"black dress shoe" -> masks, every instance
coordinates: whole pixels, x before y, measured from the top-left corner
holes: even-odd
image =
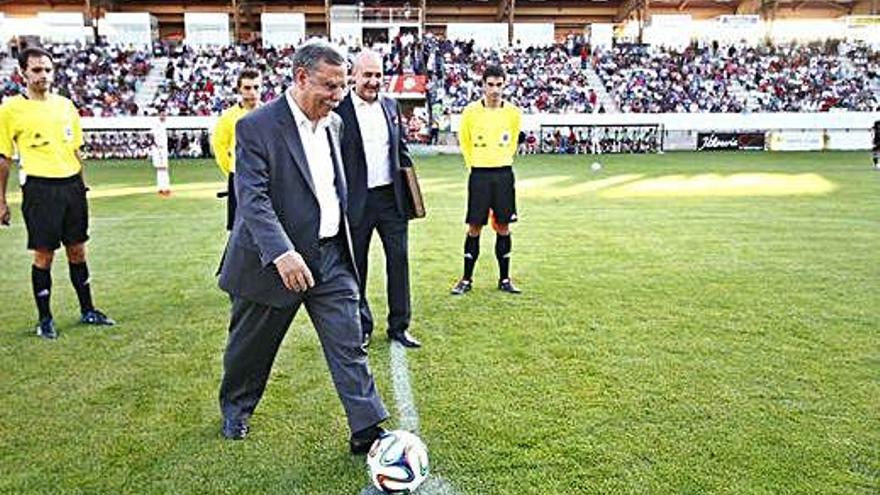
[[[364,333],[362,337],[362,344],[364,348],[370,347],[369,346],[371,342],[371,333]]]
[[[381,427],[375,425],[362,430],[361,430],[353,434],[350,439],[350,450],[352,454],[357,455],[368,453],[374,442],[387,432]]]
[[[247,435],[249,430],[248,421],[245,419],[224,419],[222,434],[224,438],[231,440],[243,440]]]
[[[397,331],[395,332],[389,332],[388,335],[389,340],[393,340],[398,342],[405,347],[412,348],[417,348],[421,347],[421,343],[415,338],[407,331]]]

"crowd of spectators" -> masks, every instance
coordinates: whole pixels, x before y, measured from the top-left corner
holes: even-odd
[[[655,153],[662,149],[662,137],[656,126],[560,126],[542,128],[539,134],[533,131],[520,133],[518,148],[519,154],[534,154],[538,153],[569,154],[640,153]]]
[[[150,131],[114,131],[85,131],[83,136],[84,142],[80,152],[85,159],[143,159],[149,157],[154,141]]]
[[[383,53],[384,64],[383,69],[386,75],[418,74],[423,75],[427,73],[426,62],[424,55],[423,41],[411,32],[402,32],[386,43],[372,44]],[[350,52],[358,49],[354,46]]]
[[[510,75],[505,97],[528,113],[582,114],[600,111],[599,96],[586,77],[591,63],[622,113],[691,112],[870,111],[880,109],[880,52],[865,45],[841,42],[829,42],[806,45],[718,46],[691,46],[682,50],[657,48],[644,45],[619,45],[609,50],[592,51],[581,36],[571,36],[550,46],[523,46],[518,43],[508,48],[480,48],[471,41],[453,41],[429,33],[420,39],[407,31],[389,40],[375,40],[375,45],[383,50],[386,75],[413,73],[427,76],[427,103],[433,114],[430,121],[461,112],[465,105],[482,96],[479,75],[488,63],[501,63]],[[263,74],[263,99],[272,100],[292,83],[291,57],[294,47],[264,47],[258,44],[237,44],[218,49],[199,49],[181,44],[157,44],[152,50],[142,51],[100,44],[87,46],[59,45],[48,47],[57,59],[56,85],[58,92],[71,98],[84,116],[152,115],[187,116],[215,116],[235,101],[236,74],[245,66],[253,66]],[[134,97],[150,70],[153,58],[168,57],[159,88],[148,108],[138,108]],[[0,99],[24,92],[21,76],[16,74],[0,83]],[[360,47],[349,46],[351,55]]]
[[[427,97],[430,108],[440,107],[442,113],[460,113],[466,104],[482,96],[478,75],[488,63],[502,63],[510,78],[504,96],[528,113],[591,113],[601,110],[596,88],[590,88],[585,67],[592,63],[622,113],[668,112],[825,111],[832,109],[864,111],[878,108],[880,79],[880,55],[866,46],[838,43],[816,45],[736,46],[720,49],[716,47],[690,47],[682,51],[649,48],[642,45],[625,45],[592,53],[582,37],[572,36],[551,46],[515,46],[508,48],[479,48],[471,41],[454,41],[430,34],[420,39],[407,32],[390,40],[375,41],[385,52],[384,67],[387,75],[409,73],[427,75]],[[273,99],[293,80],[289,62],[293,47],[268,48],[256,45],[237,45],[218,50],[195,50],[186,46],[171,47],[164,81],[147,114],[190,115],[215,115],[234,101],[235,73],[245,65],[254,66],[264,74],[264,99]],[[359,47],[348,47],[352,53]]]
[[[834,110],[873,111],[880,109],[880,52],[865,45],[840,42],[828,42],[805,45],[720,46],[691,46],[683,50],[657,49],[641,45],[623,46],[595,54],[596,69],[621,111],[627,113],[708,112],[817,112]]]
[[[473,42],[452,41],[427,35],[424,44],[430,78],[429,89],[429,99],[454,113],[460,113],[467,104],[481,96],[480,75],[487,64],[501,64],[507,71],[509,84],[505,89],[504,97],[521,108],[526,113],[593,113],[597,108],[597,93],[591,89],[582,65],[586,63],[586,47],[582,41],[575,43],[572,38],[567,42],[544,47],[524,47],[519,44],[509,48],[482,48],[475,46]]]
[[[168,140],[169,154],[170,158],[212,158],[213,156],[210,145],[210,138],[207,129],[168,129]]]
[[[57,92],[71,99],[79,110],[81,116],[93,116],[104,117],[136,115],[140,112],[134,98],[150,71],[151,57],[149,52],[109,45],[95,44],[84,46],[78,44],[54,45],[47,47],[56,61],[55,86]],[[8,80],[3,82],[1,98],[25,93],[24,82],[19,74],[15,74]]]
[[[97,130],[84,132],[84,144],[81,150],[83,157],[87,159],[146,159],[150,157],[155,145],[154,137],[151,130]],[[168,129],[168,152],[170,158],[209,158],[213,156],[210,148],[208,131],[204,129]]]
[[[292,81],[291,55],[293,47],[278,48],[247,44],[239,44],[220,48],[195,48],[185,45],[179,45],[168,48],[168,61],[164,71],[164,77],[145,115],[155,115],[162,113],[171,116],[204,116],[217,115],[236,101],[235,88],[238,72],[245,67],[254,67],[263,74],[263,99],[268,101],[280,95]]]
[[[257,44],[239,44],[220,48],[200,49],[182,45],[162,47],[161,53],[168,58],[163,80],[153,100],[143,114],[154,115],[161,113],[171,116],[202,116],[217,115],[236,101],[235,86],[238,72],[245,67],[253,67],[263,75],[263,101],[269,101],[283,94],[284,89],[290,86],[293,80],[292,59],[294,46],[267,47]],[[383,47],[385,75],[409,73],[424,73],[421,54],[420,44],[412,34],[403,34],[389,41],[376,42]],[[348,47],[349,57],[353,58],[359,47]]]
[[[0,87],[0,101],[15,95],[24,94],[25,90],[25,83],[20,73],[14,72],[9,78],[2,81],[2,87]]]

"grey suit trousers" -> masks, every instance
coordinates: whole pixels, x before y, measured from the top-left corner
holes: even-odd
[[[350,429],[355,432],[379,423],[389,416],[376,390],[375,383],[367,362],[367,353],[362,346],[359,312],[359,287],[347,260],[343,241],[333,241],[321,246],[321,280],[290,307],[275,308],[244,299],[233,295],[229,332],[224,361],[224,374],[219,394],[221,412],[226,419],[246,419],[253,413],[263,394],[278,349],[300,306],[304,304],[318,335],[337,392],[347,416]]]

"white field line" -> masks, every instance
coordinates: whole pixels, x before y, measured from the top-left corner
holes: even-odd
[[[390,365],[396,406],[399,419],[398,429],[406,430],[418,434],[419,426],[419,418],[412,392],[411,381],[406,356],[406,349],[399,343],[392,340],[390,351]],[[428,478],[415,493],[419,495],[456,495],[457,493],[451,485],[441,478],[430,473]],[[382,495],[381,491],[370,485],[362,490],[359,495]]]

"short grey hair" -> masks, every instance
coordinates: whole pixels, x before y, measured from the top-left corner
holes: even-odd
[[[309,73],[315,72],[321,62],[336,66],[340,66],[345,65],[346,60],[341,51],[338,47],[320,38],[316,38],[308,41],[296,48],[292,61],[293,70],[295,71],[299,68],[303,68]]]

